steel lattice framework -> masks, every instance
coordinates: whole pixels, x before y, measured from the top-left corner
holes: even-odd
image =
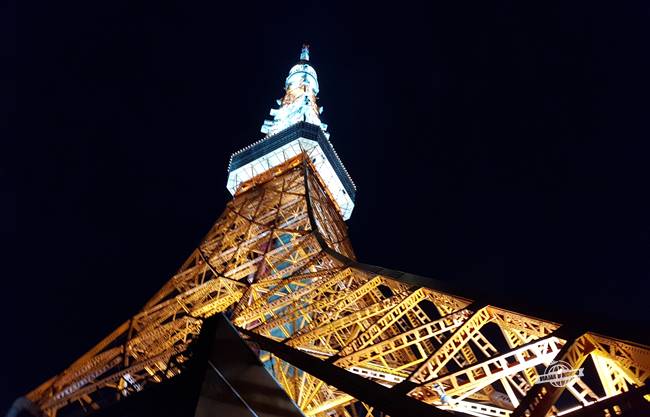
[[[355,260],[344,223],[309,161],[301,154],[234,198],[199,246],[166,285],[135,315],[62,373],[31,392],[28,397],[50,416],[77,404],[93,409],[104,405],[94,399],[107,390],[126,396],[181,373],[188,345],[198,335],[203,318],[228,310],[233,324],[391,388],[399,395],[406,395],[435,406],[481,416],[544,416],[550,411],[563,412],[556,404],[564,391],[574,398],[576,406],[592,404],[631,390],[640,390],[650,374],[650,348],[585,332],[569,339],[561,331],[561,325],[488,305],[480,306],[468,299],[431,288],[409,286],[392,277],[363,268]],[[309,416],[352,416],[357,399],[264,350],[261,356],[297,405]],[[566,387],[534,384],[540,369],[559,358],[578,368],[590,358],[596,371],[598,390],[579,378]],[[483,332],[490,325],[499,332]],[[442,402],[440,386],[447,397]],[[371,416],[371,406],[363,408]]]
[[[362,386],[373,383],[377,391],[416,402],[436,416],[448,410],[478,416],[514,417],[581,414],[588,410],[596,415],[615,415],[625,412],[631,403],[641,407],[648,404],[647,380],[650,373],[650,347],[591,333],[566,329],[560,324],[482,303],[437,288],[433,280],[429,286],[417,286],[400,279],[400,273],[357,263],[340,209],[314,163],[313,150],[305,149],[279,164],[239,184],[235,196],[202,241],[172,278],[133,316],[65,370],[27,395],[47,416],[65,415],[68,409],[94,410],[179,375],[190,358],[188,352],[205,319],[223,311],[246,339],[262,348],[260,358],[305,415],[350,417],[380,415],[372,400],[340,387],[317,369],[302,369],[297,364],[313,364],[343,371]],[[584,376],[574,378],[565,387],[536,383],[540,373],[557,359],[585,370]]]

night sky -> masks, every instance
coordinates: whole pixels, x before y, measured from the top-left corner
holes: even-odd
[[[132,314],[171,276],[216,220],[230,197],[224,185],[229,154],[261,138],[260,125],[282,90],[289,68],[297,61],[302,43],[308,41],[321,86],[320,102],[332,141],[358,188],[356,208],[348,225],[359,261],[455,282],[458,287],[519,304],[591,326],[610,323],[619,335],[648,343],[650,276],[650,200],[648,193],[650,142],[650,57],[648,49],[650,9],[645,2],[557,2],[501,2],[441,2],[428,8],[400,1],[387,8],[350,2],[253,3],[122,1],[44,2],[27,7],[22,16],[18,134],[26,153],[15,190],[5,193],[9,235],[16,234],[3,279],[3,363],[0,373],[0,414],[14,399],[60,371]],[[20,226],[13,210],[20,191]]]

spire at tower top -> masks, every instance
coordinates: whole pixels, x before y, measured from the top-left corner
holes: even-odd
[[[317,105],[317,96],[319,92],[319,86],[316,72],[309,60],[309,45],[305,43],[302,47],[300,59],[290,70],[285,82],[285,95],[277,101],[279,108],[269,111],[274,120],[265,120],[261,128],[261,132],[271,136],[299,122],[307,122],[321,128],[325,136],[328,138],[327,125],[320,120],[322,108]]]
[[[311,47],[307,44],[303,44],[302,47],[300,58],[300,60],[307,61],[309,61],[309,47]]]

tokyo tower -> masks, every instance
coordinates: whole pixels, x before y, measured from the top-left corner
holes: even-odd
[[[285,82],[285,93],[262,126],[264,138],[231,155],[226,187],[234,196],[202,241],[170,279],[138,312],[63,371],[15,402],[9,416],[290,416],[329,417],[459,415],[510,417],[650,415],[650,347],[590,332],[589,323],[566,325],[463,296],[462,291],[438,281],[357,262],[345,222],[353,213],[356,188],[333,146],[317,100],[320,85],[307,46],[303,47],[298,62],[291,68]]]

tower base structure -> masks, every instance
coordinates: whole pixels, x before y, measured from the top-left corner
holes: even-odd
[[[356,262],[341,215],[326,190],[307,151],[284,161],[268,175],[245,184],[198,248],[169,283],[158,292],[139,314],[91,351],[91,355],[28,395],[47,416],[79,414],[144,407],[154,397],[169,401],[166,388],[197,382],[191,369],[201,338],[197,337],[211,317],[225,312],[233,328],[219,320],[226,342],[219,342],[207,369],[214,392],[229,400],[219,403],[204,388],[195,408],[191,400],[178,400],[178,408],[187,403],[187,413],[232,408],[227,413],[244,413],[258,403],[267,405],[269,414],[278,411],[291,416],[291,401],[307,416],[402,415],[442,416],[457,413],[480,416],[529,417],[553,415],[592,414],[631,415],[648,407],[646,380],[650,374],[650,349],[646,346],[589,332],[584,323],[565,325],[488,303],[479,296],[471,299],[456,295],[461,291],[449,283]],[[237,345],[234,330],[258,350],[259,363],[244,380],[231,378],[242,373],[248,360],[239,359],[239,348],[218,349],[225,344]],[[536,383],[559,360],[573,370],[586,369],[566,384]],[[257,386],[268,370],[287,394],[282,394],[269,381]],[[175,408],[163,406],[158,415]],[[263,396],[248,399],[251,392]]]
[[[221,416],[244,417],[304,417],[304,415],[263,365],[256,354],[242,338],[224,314],[218,314],[204,321],[200,334],[188,352],[191,357],[182,374],[123,399],[96,411],[80,408],[68,415],[81,417],[90,413],[95,417],[210,417]],[[8,413],[6,417],[43,417],[43,413],[35,405],[22,396]]]

